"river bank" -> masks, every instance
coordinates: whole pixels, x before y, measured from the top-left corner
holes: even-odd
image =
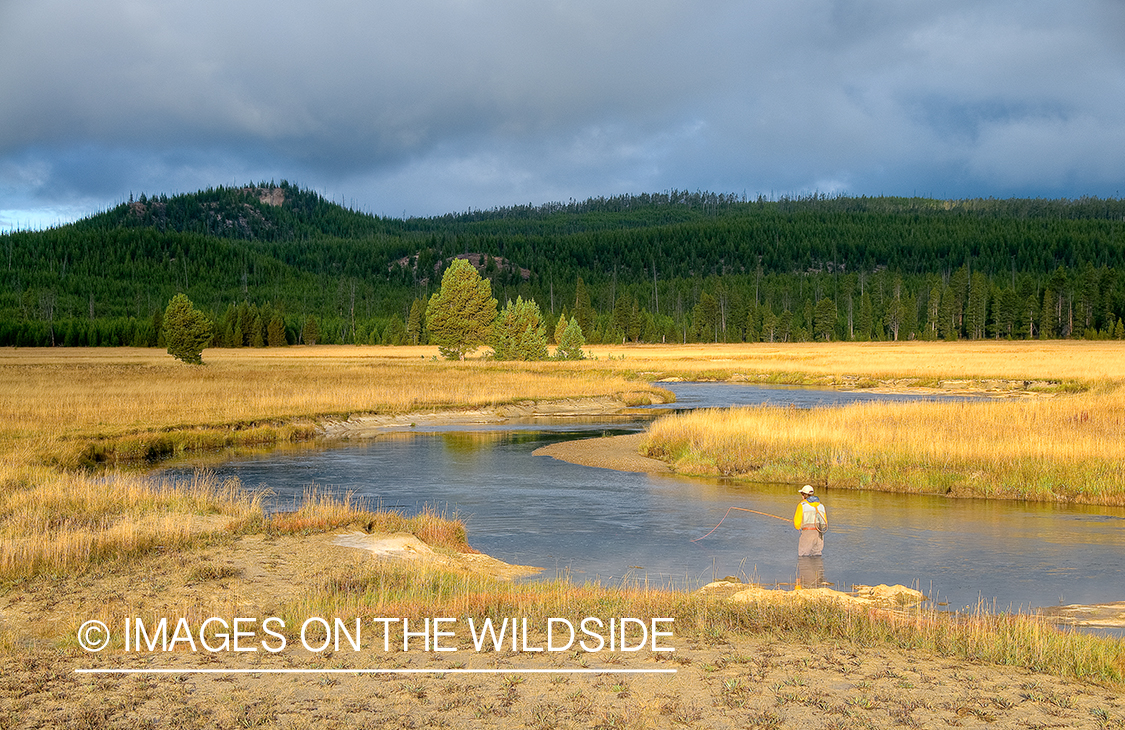
[[[625,594],[609,589],[534,589],[510,583],[495,583],[460,556],[434,551],[401,536],[338,531],[311,535],[244,535],[199,549],[166,553],[58,580],[33,579],[6,596],[4,649],[0,654],[0,715],[6,727],[248,727],[289,728],[386,726],[472,728],[484,721],[500,727],[715,728],[753,727],[1050,726],[1106,728],[1125,722],[1125,699],[1116,685],[1077,680],[1001,663],[985,656],[1012,639],[989,628],[967,629],[957,643],[969,656],[910,647],[927,627],[914,619],[811,600],[788,607],[750,602],[725,607],[722,598],[677,597],[672,594]],[[281,617],[290,628],[312,616],[349,618],[356,609],[370,628],[370,617],[454,617],[446,652],[427,651],[417,636],[407,652],[380,639],[312,652],[290,630],[284,651],[122,651],[120,640],[107,651],[91,653],[46,637],[47,628],[76,636],[79,621],[97,618],[116,630],[128,616],[198,623],[206,617]],[[599,607],[610,615],[678,615],[664,644],[675,651],[600,652],[523,650],[546,645],[543,616],[595,615]],[[473,609],[453,610],[450,596],[434,591],[431,602],[411,605],[370,593],[373,586],[403,583],[408,593],[449,579],[432,570],[435,555],[495,601],[500,616],[529,616],[533,627],[517,649],[474,648],[462,624]],[[82,669],[143,671],[134,675],[76,673]],[[762,596],[750,586],[730,585],[728,591]],[[731,629],[720,616],[735,617],[745,627]],[[144,674],[160,668],[172,674]]]
[[[582,417],[587,416],[611,416],[636,405],[653,405],[667,402],[659,393],[637,391],[620,397],[598,396],[578,398],[531,400],[480,408],[458,409],[438,409],[399,414],[357,414],[344,419],[324,419],[317,428],[319,439],[327,443],[376,437],[389,431],[423,427],[448,427],[499,424],[518,419]]]

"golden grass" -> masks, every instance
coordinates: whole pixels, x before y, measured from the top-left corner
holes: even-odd
[[[219,447],[236,443],[271,443],[309,436],[319,419],[356,413],[404,413],[430,409],[482,407],[518,401],[626,394],[650,389],[630,379],[676,375],[692,377],[741,377],[789,382],[851,382],[876,379],[933,382],[954,379],[1029,381],[1125,382],[1125,342],[994,342],[963,343],[808,343],[786,344],[590,347],[597,359],[571,363],[497,363],[479,359],[462,362],[434,361],[436,347],[301,347],[260,350],[207,350],[205,367],[185,366],[155,348],[0,349],[0,456],[22,463],[52,459],[66,468],[90,461],[145,461],[183,450]]]
[[[0,450],[0,457],[14,446],[37,448],[41,458],[54,457],[65,467],[103,458],[106,440],[118,461],[142,460],[186,449],[218,447],[235,443],[270,443],[309,435],[308,429],[322,418],[357,413],[404,413],[430,409],[482,407],[529,399],[537,400],[610,395],[649,389],[612,374],[551,369],[547,363],[519,369],[487,361],[450,362],[429,360],[436,348],[346,347],[208,350],[204,367],[182,365],[156,349],[53,349],[0,351]]]
[[[243,532],[263,532],[269,534],[308,534],[328,532],[343,528],[358,528],[370,533],[380,534],[404,532],[413,534],[428,545],[457,552],[477,552],[467,543],[467,534],[463,523],[427,506],[420,512],[410,517],[395,511],[368,510],[366,506],[349,495],[341,497],[315,492],[306,492],[296,511],[271,514],[268,518],[258,513],[242,523],[232,526]]]
[[[1104,381],[1125,382],[1125,341],[1007,341],[985,340],[948,342],[798,343],[773,344],[763,343],[734,344],[589,346],[586,353],[599,358],[596,364],[635,371],[652,371],[664,376],[707,376],[727,378],[736,373],[781,382],[809,382],[853,385],[861,379],[921,381],[921,385],[947,380],[1072,381],[1086,384]]]
[[[258,499],[241,491],[234,480],[220,482],[212,476],[198,475],[186,485],[175,486],[134,475],[111,474],[96,476],[79,473],[33,473],[5,466],[0,482],[0,580],[10,581],[43,573],[67,573],[80,570],[93,563],[126,558],[158,547],[170,549],[183,547],[201,538],[228,532],[233,523],[262,515]]]
[[[713,410],[663,418],[653,423],[643,449],[648,455],[667,460],[681,473],[724,474],[756,481],[806,482],[834,487],[975,496],[1120,505],[1125,504],[1125,387],[1110,390],[1098,389],[1082,395],[1024,401],[876,403],[812,410],[760,407]]]
[[[134,474],[38,473],[26,482],[27,471],[14,469],[0,475],[0,581],[13,581],[44,573],[63,574],[79,572],[88,566],[137,556],[157,547],[164,549],[184,548],[204,540],[224,539],[240,533],[309,534],[350,527],[377,533],[410,532],[431,546],[462,552],[471,552],[463,523],[428,509],[409,517],[396,512],[372,511],[348,497],[341,499],[309,492],[296,511],[264,516],[259,495],[246,492],[236,479],[218,480],[209,472],[197,472],[189,482],[179,485]]]
[[[1042,618],[1019,614],[991,614],[981,608],[971,614],[950,614],[923,609],[908,613],[848,606],[831,601],[767,601],[735,603],[707,595],[645,587],[582,585],[550,580],[524,584],[505,583],[484,576],[382,563],[360,572],[350,571],[327,575],[300,600],[281,609],[280,615],[290,627],[306,616],[331,616],[348,620],[383,615],[416,620],[438,616],[481,619],[527,618],[530,626],[544,628],[549,617],[566,618],[577,624],[583,617],[672,617],[676,637],[695,637],[721,644],[728,634],[775,634],[780,640],[845,642],[853,645],[916,649],[977,662],[1015,666],[1081,680],[1119,684],[1125,681],[1125,642],[1057,628]]]
[[[1020,382],[1067,379],[1088,384],[1125,379],[1125,344],[1113,342],[922,342],[590,347],[594,359],[573,363],[497,363],[481,359],[459,362],[438,361],[433,347],[301,347],[261,350],[207,350],[205,367],[185,366],[154,348],[0,349],[0,484],[5,546],[0,563],[70,569],[119,549],[127,553],[163,542],[185,542],[184,520],[166,519],[163,496],[137,496],[140,483],[106,475],[104,497],[128,518],[46,523],[24,509],[30,503],[55,505],[61,515],[73,510],[59,495],[91,490],[72,469],[85,465],[146,463],[177,453],[244,444],[270,444],[311,437],[322,419],[357,413],[401,413],[498,405],[516,401],[612,395],[628,399],[650,389],[634,379],[668,376],[744,378],[788,382],[924,381],[1002,378]],[[756,478],[817,481],[846,486],[1118,503],[1121,498],[1120,396],[1090,395],[1056,404],[923,405],[882,410],[800,413],[757,413],[758,437],[749,423],[707,426],[709,446],[696,435],[653,440],[652,452],[677,459],[681,470],[753,474]],[[247,508],[230,490],[210,508],[237,516]],[[353,513],[351,505],[330,520],[327,505],[319,504],[319,518],[326,526]],[[54,557],[30,557],[40,543],[53,543]],[[684,448],[685,437],[701,448]]]

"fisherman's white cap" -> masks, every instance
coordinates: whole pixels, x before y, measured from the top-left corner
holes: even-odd
[[[809,495],[813,494],[814,490],[811,485],[805,485],[799,490],[798,490],[800,494]]]

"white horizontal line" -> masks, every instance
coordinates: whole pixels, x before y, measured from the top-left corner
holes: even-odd
[[[564,669],[533,669],[523,668],[489,669],[456,668],[446,669],[373,668],[357,669],[314,669],[284,668],[236,669],[200,668],[112,668],[104,669],[96,668],[76,669],[74,673],[87,674],[515,674],[519,673],[536,674],[603,674],[607,673],[628,674],[677,674],[677,669],[623,669],[604,667],[598,668]]]

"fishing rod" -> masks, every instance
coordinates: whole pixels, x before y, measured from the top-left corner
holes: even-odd
[[[691,542],[697,542],[707,537],[716,531],[732,510],[736,510],[748,512],[773,518],[789,522],[789,518],[779,516],[750,509],[732,506],[727,511],[717,525],[709,532],[699,538],[691,540]]]

